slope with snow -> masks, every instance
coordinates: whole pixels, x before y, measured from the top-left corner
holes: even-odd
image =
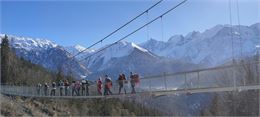
[[[88,49],[80,45],[76,45],[72,46],[64,47],[66,51],[70,53],[71,55],[75,55],[80,52],[83,52],[77,56],[75,57],[79,60],[91,54],[92,53],[96,52],[95,51],[94,49]]]
[[[101,68],[104,69],[103,67],[108,67],[106,63],[111,60],[115,58],[118,58],[126,56],[130,54],[136,49],[144,53],[151,54],[151,53],[147,52],[149,51],[139,46],[134,43],[123,41],[122,41],[102,51],[98,52],[100,50],[97,50],[97,51],[98,53],[86,59],[85,64],[86,64],[88,68],[90,68],[97,65],[98,64],[100,64]],[[106,47],[106,46],[101,48],[99,49],[102,49]],[[110,45],[106,45],[108,46]]]
[[[232,27],[232,34],[231,31],[231,27],[227,25],[218,25],[201,33],[194,31],[186,35],[187,36],[178,35],[171,37],[167,42],[157,41],[152,39],[140,45],[147,49],[160,56],[161,56],[177,60],[190,61],[197,64],[217,65],[221,64],[232,59],[234,54],[234,58],[241,58],[252,55],[256,50],[255,46],[260,43],[260,36],[259,32],[260,32],[259,28],[260,22],[251,26],[240,26],[240,30],[238,26]],[[232,42],[233,44],[233,52],[232,49]]]
[[[85,75],[89,74],[89,72],[87,68],[79,63],[75,60],[71,60],[70,58],[71,54],[67,53],[64,48],[56,44],[55,43],[45,39],[36,39],[24,37],[20,37],[9,35],[7,35],[9,40],[10,45],[15,51],[18,56],[23,58],[35,64],[38,64],[48,69],[48,70],[56,72],[56,71],[61,70],[66,74],[72,73],[75,77],[80,78],[81,75]],[[5,36],[1,33],[0,37],[1,39]]]
[[[180,61],[169,60],[164,58],[161,58],[147,50],[134,43],[130,42],[122,41],[113,46],[93,55],[93,56],[87,59],[84,64],[91,70],[92,74],[90,74],[88,78],[92,79],[96,79],[98,77],[103,76],[107,73],[111,78],[116,79],[120,73],[124,73],[128,76],[130,72],[138,73],[142,76],[156,75],[161,74],[165,72],[170,72],[170,73],[179,71],[188,70],[194,68],[192,64],[188,63],[184,63]]]
[[[50,41],[46,39],[39,39],[37,38],[35,39],[27,37],[21,37],[10,35],[8,35],[9,43],[10,43],[12,47],[19,49],[24,49],[28,51],[33,50],[45,50],[49,48],[53,48],[59,46],[53,42]],[[1,40],[4,36],[4,34],[0,34]]]
[[[147,74],[154,71],[156,65],[158,67],[166,66],[164,70],[169,71],[174,71],[172,66],[178,64],[176,61],[180,63],[190,63],[211,66],[221,64],[231,60],[233,53],[235,58],[239,58],[245,56],[250,56],[256,52],[256,48],[255,46],[260,44],[260,23],[257,23],[250,26],[232,26],[232,33],[229,25],[218,25],[202,32],[193,31],[185,36],[181,35],[176,35],[172,37],[166,42],[151,39],[140,46],[134,43],[123,41],[119,42],[113,46],[108,48],[103,51],[89,49],[81,54],[71,63],[66,63],[71,55],[74,55],[79,52],[86,49],[85,47],[78,45],[67,47],[60,46],[48,40],[27,38],[23,37],[9,36],[11,45],[16,51],[17,55],[29,60],[34,63],[39,64],[51,70],[55,70],[64,65],[70,65],[75,67],[74,72],[85,75],[89,72],[87,68],[91,70],[93,73],[98,72],[100,73],[105,71],[109,72],[109,69],[113,69],[112,73],[117,73],[120,71],[128,72],[134,70],[144,74]],[[78,63],[76,60],[81,60],[82,58],[86,58],[86,60],[82,62],[83,64]],[[233,39],[234,53],[232,51],[232,41]],[[64,67],[65,71],[69,71],[68,67]],[[99,48],[101,49],[106,48],[105,47]],[[1,37],[4,37],[2,33]]]

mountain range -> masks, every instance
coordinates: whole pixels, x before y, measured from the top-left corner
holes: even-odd
[[[243,58],[251,55],[256,52],[256,45],[260,45],[260,23],[257,23],[250,26],[232,26],[232,28],[228,25],[218,25],[214,27],[203,32],[199,32],[195,31],[191,32],[185,36],[181,35],[176,35],[171,37],[167,42],[159,41],[152,39],[146,42],[141,44],[141,46],[160,56],[161,56],[173,59],[178,59],[187,62],[191,62],[197,64],[204,64],[208,66],[214,66],[222,64],[227,61],[229,61],[233,58]],[[233,44],[233,49],[231,48]]]
[[[28,61],[32,62],[30,63],[38,64],[51,71],[54,72],[62,71],[64,74],[68,75],[72,75],[78,78],[82,76],[83,75],[87,75],[90,73],[89,71],[85,66],[80,64],[77,60],[73,59],[71,59],[71,54],[66,51],[63,47],[56,44],[55,43],[45,39],[37,39],[21,37],[16,36],[8,35],[8,37],[10,45],[17,55],[19,57],[21,57]],[[2,34],[0,35],[1,39],[5,36]]]
[[[232,28],[228,25],[218,25],[210,29],[208,29],[202,32],[194,31],[184,36],[182,35],[178,35],[172,36],[167,42],[151,39],[141,44],[137,44],[132,42],[122,41],[113,46],[108,48],[103,51],[96,53],[97,51],[109,45],[106,45],[96,50],[90,49],[81,54],[74,59],[70,57],[87,48],[79,45],[64,47],[48,40],[44,39],[35,39],[8,35],[10,44],[15,51],[17,55],[24,58],[32,63],[39,64],[52,71],[62,70],[65,74],[73,74],[76,78],[80,78],[83,76],[89,76],[90,79],[95,79],[100,76],[107,74],[114,78],[116,78],[119,73],[124,73],[128,74],[130,71],[138,73],[142,76],[161,74],[165,72],[175,72],[200,68],[203,67],[210,67],[220,65],[230,60],[234,57],[240,59],[245,57],[254,55],[256,52],[256,45],[260,45],[260,23],[257,23],[250,26],[232,26]],[[83,62],[78,62],[78,60],[83,60],[81,59],[86,58]],[[1,38],[5,35],[1,33]]]

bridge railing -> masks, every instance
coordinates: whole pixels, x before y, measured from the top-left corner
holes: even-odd
[[[144,92],[167,91],[176,91],[181,90],[198,89],[202,88],[221,87],[234,87],[234,90],[238,86],[242,86],[260,84],[259,72],[260,64],[259,60],[254,62],[246,63],[239,63],[232,65],[218,67],[184,72],[169,74],[164,73],[164,74],[156,76],[145,77],[141,78],[140,84],[137,84],[135,88],[137,92]],[[1,92],[8,94],[26,96],[50,96],[51,91],[51,87],[47,90],[47,94],[45,95],[43,86],[39,91],[36,86],[25,86],[5,85],[1,85]],[[90,85],[89,88],[89,95],[94,96],[99,96],[96,85]],[[113,94],[118,94],[119,87],[118,83],[114,82],[112,90]],[[131,87],[129,83],[126,83],[124,87],[127,93],[131,93]],[[59,87],[57,87],[55,91],[55,96],[61,96]],[[73,88],[69,87],[67,96],[72,96],[72,89]],[[62,91],[63,96],[65,96],[65,88]],[[120,93],[124,93],[124,89],[122,89]],[[80,91],[80,95],[82,95],[81,90]],[[85,95],[85,91],[84,93],[83,95]]]
[[[221,87],[232,87],[249,85],[253,85],[260,84],[260,68],[260,62],[258,61],[252,61],[254,62],[242,63],[238,63],[231,65],[223,66],[212,68],[203,69],[177,73],[169,74],[165,73],[161,75],[142,78],[140,88],[149,91],[181,90],[199,88]]]

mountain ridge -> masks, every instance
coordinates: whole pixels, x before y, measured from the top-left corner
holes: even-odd
[[[193,31],[184,36],[182,35],[174,35],[167,41],[160,41],[155,39],[151,39],[144,43],[138,44],[132,42],[122,41],[98,53],[94,53],[110,45],[106,45],[96,50],[92,49],[87,50],[72,60],[71,64],[76,67],[69,71],[70,66],[66,62],[70,61],[70,57],[81,51],[86,49],[84,46],[78,45],[64,47],[54,43],[54,42],[44,39],[38,39],[10,36],[11,44],[15,49],[18,55],[34,63],[43,65],[43,66],[52,70],[58,70],[59,67],[63,67],[65,72],[69,72],[73,71],[80,78],[81,75],[88,75],[95,72],[109,71],[110,67],[124,69],[111,64],[120,65],[125,63],[124,59],[134,62],[134,59],[130,58],[134,55],[145,63],[148,58],[155,61],[147,63],[146,69],[156,69],[153,67],[149,68],[148,66],[168,64],[164,62],[170,63],[169,68],[171,68],[172,63],[177,64],[169,61],[178,61],[186,63],[210,66],[216,66],[224,63],[232,59],[232,51],[231,44],[232,37],[234,42],[234,58],[241,58],[242,56],[240,51],[242,50],[244,56],[249,56],[255,53],[256,50],[255,45],[260,44],[260,23],[256,23],[249,26],[232,26],[232,34],[230,25],[217,25],[202,32]],[[136,62],[136,64],[129,64],[134,70],[140,63]],[[80,63],[76,60],[82,60],[82,58],[86,58],[87,59]],[[119,70],[117,70],[114,74],[118,74]],[[132,70],[130,69],[124,72],[129,72]],[[2,33],[0,37],[4,37]],[[137,70],[142,70],[143,69],[135,69]],[[58,54],[61,57],[57,57]]]
[[[77,78],[80,78],[80,76],[89,74],[89,71],[86,67],[81,65],[78,61],[70,58],[71,57],[70,53],[66,52],[64,48],[61,46],[51,41],[44,39],[36,39],[23,37],[19,37],[10,35],[7,35],[9,40],[10,40],[10,45],[13,49],[18,57],[21,57],[30,62],[36,64],[40,65],[47,69],[51,71],[58,72],[60,69],[66,75],[72,75]],[[0,35],[1,39],[5,36],[2,34]],[[68,67],[73,66],[70,68]]]
[[[144,48],[160,56],[170,58],[175,60],[178,59],[188,61],[192,61],[192,63],[199,64],[209,61],[204,64],[208,64],[211,66],[215,66],[221,64],[226,61],[232,59],[232,38],[234,45],[234,49],[233,53],[235,58],[242,58],[241,53],[245,55],[250,55],[256,51],[254,46],[260,43],[260,27],[259,29],[260,23],[257,23],[250,26],[233,26],[231,34],[231,28],[227,25],[217,25],[210,29],[208,29],[203,32],[198,32],[194,31],[189,33],[185,36],[181,35],[177,35],[173,36],[166,42],[154,40],[149,40],[146,42],[139,44]],[[242,52],[240,51],[242,46]]]

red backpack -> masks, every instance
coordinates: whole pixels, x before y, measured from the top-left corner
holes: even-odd
[[[138,74],[134,74],[134,79],[135,83],[140,83],[140,79]]]

